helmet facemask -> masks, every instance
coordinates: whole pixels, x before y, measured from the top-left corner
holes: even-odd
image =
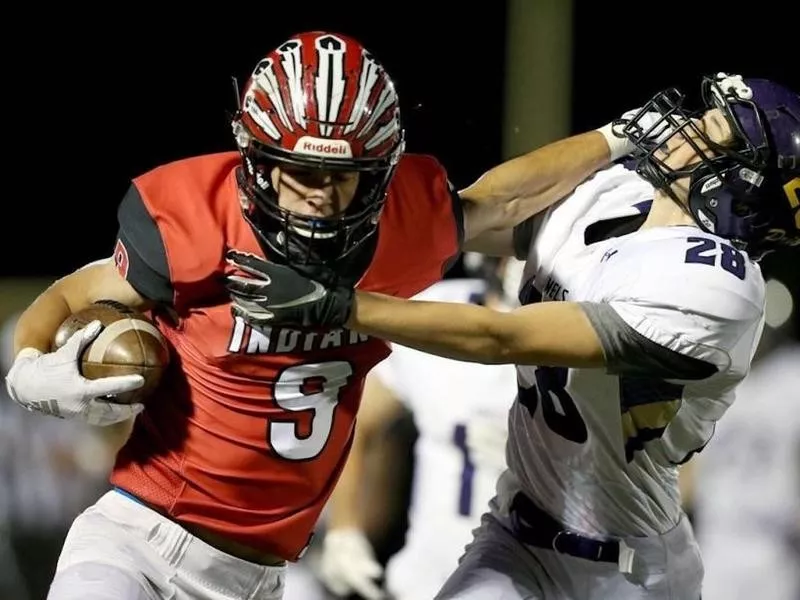
[[[237,141],[247,141],[244,146],[240,143],[243,165],[238,178],[240,187],[246,198],[243,213],[257,234],[264,250],[271,259],[282,261],[305,272],[327,278],[332,277],[335,272],[347,278],[347,269],[343,268],[374,237],[385,201],[388,187],[402,151],[403,142],[389,157],[373,158],[349,158],[308,156],[267,145],[260,144],[241,131],[243,124],[234,121],[234,130],[238,128]],[[358,172],[359,178],[353,199],[341,214],[325,218],[300,214],[279,206],[279,193],[272,184],[271,173],[274,167],[289,166],[333,172],[339,171]]]
[[[773,196],[782,192],[778,190],[774,156],[764,113],[752,98],[752,93],[740,76],[704,77],[702,88],[703,108],[694,112],[685,109],[683,94],[673,88],[656,95],[628,122],[623,125],[622,132],[636,147],[637,171],[643,178],[687,208],[702,229],[727,239],[756,257],[763,252],[757,248],[758,241],[769,235],[770,226],[775,220]],[[707,135],[698,125],[698,121],[709,109],[719,109],[732,130],[733,142],[721,145]],[[678,169],[673,169],[664,160],[666,147],[678,136],[695,151],[697,161]],[[680,198],[673,187],[677,181],[688,177],[688,198]],[[648,113],[661,115],[654,123],[644,118]],[[740,117],[745,113],[749,116],[746,127]]]

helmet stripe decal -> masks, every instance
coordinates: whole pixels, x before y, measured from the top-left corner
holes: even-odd
[[[273,105],[281,121],[290,132],[293,128],[291,122],[288,116],[283,102],[283,98],[280,92],[280,88],[274,71],[272,59],[266,59],[256,68],[254,80],[256,85],[266,94]]]
[[[300,40],[290,40],[278,48],[278,53],[281,57],[281,65],[286,75],[288,85],[292,111],[295,120],[303,129],[307,128],[302,81],[301,44]]]
[[[281,133],[271,119],[268,113],[259,106],[255,98],[255,90],[251,87],[246,93],[244,97],[242,109],[268,136],[275,140],[281,140]]]
[[[358,135],[361,137],[371,130],[375,123],[384,116],[387,111],[397,100],[396,94],[394,88],[390,86],[386,86],[381,90],[381,94],[376,106],[370,117],[361,128]]]
[[[344,134],[348,134],[355,130],[358,124],[357,119],[354,115],[362,115],[367,102],[375,85],[378,80],[379,72],[377,65],[368,53],[364,52],[362,55],[362,63],[358,86],[358,92],[355,101],[348,117],[348,123],[344,130]]]
[[[341,34],[313,31],[296,35],[283,42],[258,63],[245,87],[238,125],[234,129],[239,147],[246,149],[251,140],[262,145],[260,152],[269,154],[274,148],[301,155],[300,162],[314,162],[327,157],[376,159],[378,165],[385,159],[392,164],[403,150],[399,103],[393,82],[379,61],[357,41]]]
[[[320,131],[322,136],[330,136],[333,130],[333,123],[338,122],[338,116],[344,95],[346,80],[344,74],[344,63],[346,48],[344,41],[332,35],[326,35],[317,39],[315,44],[319,57],[319,71],[315,82],[316,92],[319,108]]]
[[[397,123],[392,119],[381,127],[365,144],[365,149],[370,150],[378,146],[389,138],[394,135],[397,129]]]

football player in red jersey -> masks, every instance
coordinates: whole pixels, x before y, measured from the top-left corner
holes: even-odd
[[[264,259],[291,266],[334,287],[349,287],[407,298],[437,281],[462,248],[490,250],[496,233],[508,229],[562,197],[587,176],[630,149],[603,128],[555,143],[493,168],[460,194],[451,188],[444,168],[432,157],[405,153],[398,101],[393,82],[377,60],[354,39],[333,33],[313,32],[294,35],[259,62],[245,88],[240,109],[232,124],[238,151],[200,156],[163,165],[134,179],[119,208],[119,234],[112,259],[96,262],[55,282],[21,316],[15,336],[16,360],[5,381],[13,399],[29,409],[106,426],[140,414],[110,476],[115,488],[77,518],[67,538],[50,593],[51,599],[280,599],[284,564],[299,559],[346,460],[365,375],[390,352],[385,342],[341,328],[261,327],[233,312],[229,290],[251,289],[251,261]],[[112,299],[149,312],[172,346],[173,360],[160,388],[144,406],[115,404],[106,397],[140,386],[139,376],[86,380],[78,372],[78,356],[100,331],[97,324],[88,325],[59,350],[50,353],[51,336],[63,319],[99,299]]]

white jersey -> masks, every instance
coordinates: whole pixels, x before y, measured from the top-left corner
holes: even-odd
[[[415,449],[415,464],[408,529],[404,546],[387,566],[387,587],[398,598],[432,598],[456,566],[457,562],[494,493],[498,477],[505,469],[504,450],[507,433],[508,410],[516,395],[516,374],[513,365],[486,365],[456,361],[431,355],[395,344],[392,354],[374,369],[381,381],[412,412],[418,433]],[[481,280],[446,280],[427,289],[415,298],[424,300],[467,303],[482,295],[486,284]]]
[[[704,555],[705,571],[703,597],[708,599],[781,598],[794,599],[800,597],[800,457],[800,344],[794,343],[775,350],[758,361],[737,392],[738,399],[718,428],[713,440],[697,459],[695,493],[698,539]]]
[[[586,535],[642,536],[664,533],[676,525],[681,514],[676,467],[711,440],[715,424],[734,399],[734,389],[747,372],[763,324],[764,284],[759,266],[724,240],[690,226],[650,228],[602,240],[600,221],[646,214],[653,196],[652,187],[624,166],[616,165],[598,173],[545,213],[530,242],[520,298],[527,304],[541,300],[581,302],[602,341],[609,369],[576,369],[518,366],[519,399],[510,411],[508,457],[510,471],[499,483],[501,504],[520,489],[565,526]]]

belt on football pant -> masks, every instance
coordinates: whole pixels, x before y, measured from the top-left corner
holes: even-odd
[[[510,508],[511,521],[515,537],[524,543],[539,548],[552,550],[575,557],[598,562],[614,563],[619,565],[621,571],[629,572],[629,565],[625,564],[632,560],[633,551],[618,540],[601,540],[590,538],[569,530],[540,508],[523,493],[517,493],[513,499]],[[624,555],[620,561],[621,549]]]

